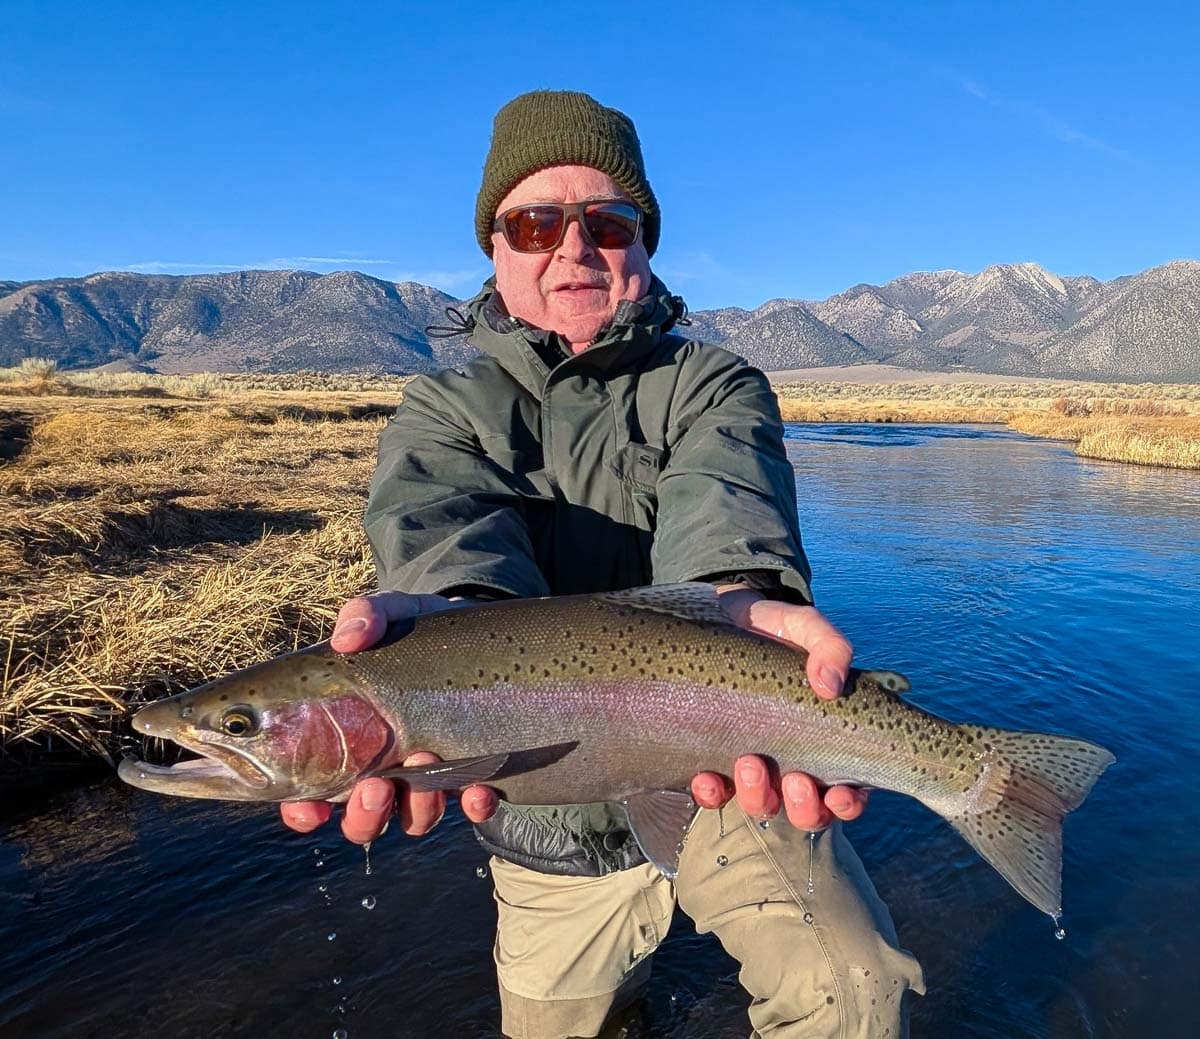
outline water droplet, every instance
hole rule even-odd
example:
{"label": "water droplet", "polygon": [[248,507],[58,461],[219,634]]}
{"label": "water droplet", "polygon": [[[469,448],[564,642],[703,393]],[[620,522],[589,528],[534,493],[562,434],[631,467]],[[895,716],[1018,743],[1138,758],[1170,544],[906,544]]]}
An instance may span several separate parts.
{"label": "water droplet", "polygon": [[361,901],[361,905],[368,910],[372,910],[377,904],[375,896],[371,895],[367,895]]}
{"label": "water droplet", "polygon": [[346,1029],[338,1028],[332,1034],[332,1039],[348,1039],[348,1033]]}
{"label": "water droplet", "polygon": [[477,878],[482,879],[486,879],[488,876],[488,872],[487,868],[483,866],[478,866],[475,871]]}
{"label": "water droplet", "polygon": [[338,986],[342,984],[343,979],[339,976],[334,976],[332,979],[332,985]]}
{"label": "water droplet", "polygon": [[313,855],[316,857],[320,857],[322,854],[322,849],[318,848],[313,848]]}
{"label": "water droplet", "polygon": [[770,825],[770,819],[761,819],[758,823],[759,828],[763,830],[769,829]]}
{"label": "water droplet", "polygon": [[1067,932],[1061,927],[1057,927],[1054,932],[1054,937],[1058,940],[1063,940],[1067,937]]}
{"label": "water droplet", "polygon": [[336,932],[330,932],[327,936],[327,941],[334,941],[337,937]]}
{"label": "water droplet", "polygon": [[817,835],[816,831],[810,831],[808,835],[808,845],[809,849],[807,890],[809,894],[814,893],[813,862],[814,847]]}
{"label": "water droplet", "polygon": [[323,859],[318,859],[315,863],[316,868],[322,868],[325,863]]}
{"label": "water droplet", "polygon": [[728,865],[729,860],[727,856],[723,854],[717,856],[716,861],[717,866],[723,868]]}
{"label": "water droplet", "polygon": [[812,912],[804,912],[803,919],[804,923],[808,924],[812,924],[814,919]]}
{"label": "water droplet", "polygon": [[139,774],[139,779],[144,780],[148,777],[144,771],[139,771],[138,776]]}
{"label": "water droplet", "polygon": [[322,893],[327,892],[328,888],[328,884],[324,883],[318,885],[318,891]]}
{"label": "water droplet", "polygon": [[373,873],[370,855],[372,842],[368,841],[363,845],[365,858],[365,875],[370,877]]}

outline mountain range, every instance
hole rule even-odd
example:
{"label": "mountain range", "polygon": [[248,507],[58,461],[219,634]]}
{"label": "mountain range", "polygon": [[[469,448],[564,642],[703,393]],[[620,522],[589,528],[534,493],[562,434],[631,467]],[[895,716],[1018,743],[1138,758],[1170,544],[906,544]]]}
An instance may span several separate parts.
{"label": "mountain range", "polygon": [[[994,265],[977,274],[948,271],[911,273],[882,285],[861,284],[824,300],[774,299],[753,310],[726,308],[691,313],[685,335],[725,345],[766,371],[878,362],[912,369],[1146,381],[1200,381],[1200,261],[1182,260],[1105,282],[1087,276],[1060,277],[1033,263]],[[446,324],[445,310],[460,301],[430,287],[413,282],[391,283],[356,272],[246,271],[184,276],[102,273],[82,278],[26,282],[0,281],[0,366],[11,366],[28,356],[50,357],[67,369],[111,364],[134,365],[164,372],[237,371],[427,372],[464,362],[474,353],[460,337],[430,338],[426,326]]]}

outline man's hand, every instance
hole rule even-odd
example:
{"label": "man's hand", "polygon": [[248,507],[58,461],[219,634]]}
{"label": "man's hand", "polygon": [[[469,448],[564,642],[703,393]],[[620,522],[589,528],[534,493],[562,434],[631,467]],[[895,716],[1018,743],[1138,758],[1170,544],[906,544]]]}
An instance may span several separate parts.
{"label": "man's hand", "polygon": [[[731,793],[726,778],[714,772],[699,773],[692,781],[692,794],[697,804],[707,808],[719,808],[735,795],[740,808],[752,818],[773,818],[783,806],[791,823],[798,828],[812,830],[827,826],[835,817],[847,821],[858,818],[866,808],[867,792],[850,786],[835,786],[823,791],[813,778],[801,772],[789,773],[778,779],[774,777],[764,759],[749,754],[738,759],[733,768],[734,789]],[[816,695],[831,700],[839,696],[851,663],[852,648],[848,641],[815,607],[764,599],[755,591],[736,585],[718,586],[722,606],[736,624],[802,648],[809,653],[805,672]]]}
{"label": "man's hand", "polygon": [[[373,645],[381,639],[389,624],[421,615],[458,607],[460,603],[435,595],[410,595],[394,592],[382,592],[349,600],[340,610],[331,641],[332,648],[343,653],[357,652]],[[341,829],[347,839],[364,845],[382,835],[395,807],[397,787],[391,780],[376,777],[363,780],[356,784],[348,798]],[[399,814],[404,831],[413,836],[425,834],[440,821],[445,810],[446,797],[443,792],[413,793],[401,784]],[[308,833],[327,822],[333,813],[330,802],[287,802],[280,805],[283,822],[297,832]],[[464,813],[474,823],[483,822],[495,812],[498,798],[493,790],[482,786],[471,786],[461,791],[460,798]],[[427,764],[439,760],[433,753],[417,752],[405,759],[403,765]]]}

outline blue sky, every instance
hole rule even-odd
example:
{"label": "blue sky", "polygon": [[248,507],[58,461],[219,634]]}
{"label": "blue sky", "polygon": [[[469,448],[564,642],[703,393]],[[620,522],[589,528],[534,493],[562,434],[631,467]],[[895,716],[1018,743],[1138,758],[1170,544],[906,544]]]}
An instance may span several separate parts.
{"label": "blue sky", "polygon": [[495,109],[515,94],[538,87],[583,89],[634,117],[665,218],[656,271],[695,308],[758,304],[773,297],[821,298],[861,281],[880,282],[916,269],[978,270],[994,262],[1036,261],[1059,273],[1115,277],[1200,251],[1200,16],[1185,3],[795,3],[604,5],[490,4],[176,3],[41,3],[1,0],[0,16],[0,279],[29,279],[121,269],[176,273],[243,267],[351,268],[392,280],[417,279],[461,296],[472,294],[489,270],[471,232],[473,204]]}

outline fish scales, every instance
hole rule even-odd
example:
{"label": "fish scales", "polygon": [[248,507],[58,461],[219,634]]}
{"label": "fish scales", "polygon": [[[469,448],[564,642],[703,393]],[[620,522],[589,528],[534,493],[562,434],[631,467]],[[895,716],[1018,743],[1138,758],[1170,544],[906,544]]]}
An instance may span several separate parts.
{"label": "fish scales", "polygon": [[[804,770],[821,781],[884,788],[915,797],[950,822],[1024,897],[1052,916],[1060,912],[1062,818],[1081,803],[1113,757],[1103,747],[1066,737],[951,723],[902,700],[908,681],[893,672],[851,670],[844,696],[832,701],[816,697],[805,676],[804,651],[733,625],[721,610],[711,585],[691,584],[490,604],[422,616],[374,649],[343,656],[323,644],[266,662],[142,709],[133,721],[139,731],[173,740],[203,756],[168,769],[126,760],[119,773],[134,786],[187,796],[248,800],[342,799],[366,775],[396,776],[417,789],[449,789],[487,781],[513,802],[535,804],[617,801],[627,806],[631,829],[650,859],[668,873],[677,865],[679,844],[694,809],[683,794],[696,771],[723,771],[738,753],[756,752],[774,759],[781,771]],[[439,754],[444,765],[405,767],[401,762],[417,748]]]}
{"label": "fish scales", "polygon": [[[739,630],[640,610],[595,597],[579,600],[571,597],[551,616],[534,601],[516,603],[489,617],[472,616],[476,611],[451,611],[426,618],[404,640],[404,655],[361,654],[345,658],[347,667],[360,669],[390,708],[405,717],[409,746],[433,749],[445,758],[464,758],[498,746],[515,747],[579,739],[581,752],[532,774],[510,778],[502,788],[513,800],[544,804],[613,799],[609,775],[631,773],[642,786],[677,788],[699,770],[727,768],[731,748],[755,748],[789,770],[800,769],[827,783],[848,780],[910,794],[943,793],[935,784],[954,782],[965,792],[978,778],[981,766],[975,737],[962,728],[925,714],[920,729],[912,716],[919,712],[868,678],[856,681],[852,694],[832,701],[816,698],[807,682],[803,650]],[[652,755],[640,772],[629,761],[643,748]],[[450,645],[470,649],[452,661],[445,659]]]}

